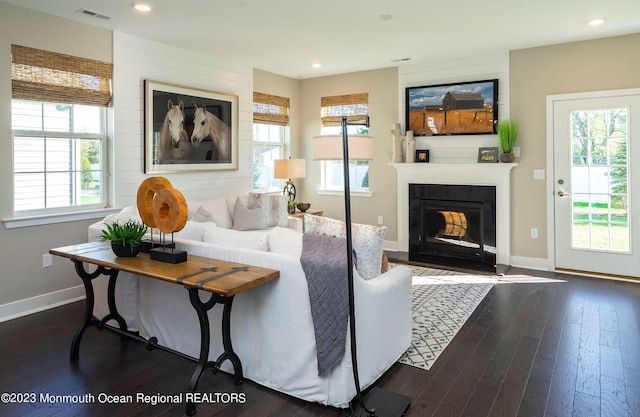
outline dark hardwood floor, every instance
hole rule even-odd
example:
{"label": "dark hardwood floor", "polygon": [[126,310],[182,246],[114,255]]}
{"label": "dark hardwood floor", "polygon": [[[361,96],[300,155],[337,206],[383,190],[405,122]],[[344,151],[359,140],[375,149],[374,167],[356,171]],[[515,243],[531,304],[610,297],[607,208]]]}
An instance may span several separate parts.
{"label": "dark hardwood floor", "polygon": [[[413,398],[407,416],[417,417],[436,416],[523,416],[557,417],[572,416],[640,416],[640,284],[512,269],[489,293],[429,371],[396,363],[377,385]],[[185,390],[195,364],[187,359],[159,350],[147,352],[144,345],[133,341],[123,342],[113,333],[88,329],[82,342],[79,362],[69,362],[69,347],[83,311],[83,301],[0,324],[0,392],[17,393],[13,396],[36,394],[36,402],[0,403],[0,416],[184,416],[184,404],[153,404],[136,402],[136,395],[177,395]],[[220,397],[222,402],[198,405],[198,416],[288,417],[337,416],[337,409],[308,403],[262,387],[249,381],[236,387],[230,375],[206,373],[198,390],[209,393],[243,393],[246,402],[228,402],[229,395]],[[83,396],[88,393],[95,397],[92,403],[67,403],[40,401],[40,395]],[[134,402],[100,404],[100,394],[116,396],[133,395]]]}

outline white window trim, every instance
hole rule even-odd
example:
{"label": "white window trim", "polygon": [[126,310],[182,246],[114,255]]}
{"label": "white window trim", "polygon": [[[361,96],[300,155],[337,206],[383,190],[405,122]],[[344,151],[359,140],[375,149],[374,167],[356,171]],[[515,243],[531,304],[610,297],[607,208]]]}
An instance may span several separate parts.
{"label": "white window trim", "polygon": [[122,209],[104,208],[105,209],[89,210],[74,212],[66,212],[19,217],[3,218],[1,220],[4,224],[6,229],[10,229],[60,223],[96,219],[102,219],[108,215],[118,213]]}

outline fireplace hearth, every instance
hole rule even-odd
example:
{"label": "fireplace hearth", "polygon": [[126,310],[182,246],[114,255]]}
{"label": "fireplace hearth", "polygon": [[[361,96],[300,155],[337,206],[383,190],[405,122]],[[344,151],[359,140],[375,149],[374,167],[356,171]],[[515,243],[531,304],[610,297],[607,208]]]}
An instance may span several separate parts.
{"label": "fireplace hearth", "polygon": [[496,273],[496,186],[431,184],[409,184],[409,261],[446,265]]}

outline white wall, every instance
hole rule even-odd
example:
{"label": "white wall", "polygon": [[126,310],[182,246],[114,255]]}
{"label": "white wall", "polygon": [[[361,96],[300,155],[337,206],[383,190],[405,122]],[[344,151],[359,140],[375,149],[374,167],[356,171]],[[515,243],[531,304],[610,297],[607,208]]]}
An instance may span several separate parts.
{"label": "white wall", "polygon": [[182,192],[187,199],[202,199],[213,196],[246,194],[252,188],[251,162],[252,148],[252,116],[253,68],[241,66],[205,55],[114,31],[113,44],[114,58],[113,100],[115,125],[114,132],[111,186],[116,188],[110,203],[116,208],[135,204],[138,185],[146,178],[157,174],[144,174],[144,79],[192,88],[201,89],[238,96],[238,151],[239,157],[238,170],[159,174],[169,179],[174,187]]}
{"label": "white wall", "polygon": [[[501,54],[448,61],[431,62],[419,64],[403,65],[398,68],[398,111],[402,132],[406,131],[405,95],[407,87],[443,84],[447,83],[498,79],[498,118],[503,119],[509,117],[509,56],[507,52]],[[477,161],[478,148],[488,146],[498,146],[497,135],[462,135],[456,136],[416,137],[416,149],[430,149],[430,162],[453,163],[473,163]]]}

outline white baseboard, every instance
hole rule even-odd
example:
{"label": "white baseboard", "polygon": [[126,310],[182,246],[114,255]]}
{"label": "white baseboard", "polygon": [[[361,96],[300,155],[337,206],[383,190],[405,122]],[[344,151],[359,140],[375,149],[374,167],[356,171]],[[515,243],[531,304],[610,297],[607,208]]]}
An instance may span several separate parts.
{"label": "white baseboard", "polygon": [[546,259],[515,256],[511,256],[511,266],[514,267],[529,269],[544,271],[548,271],[548,260]]}
{"label": "white baseboard", "polygon": [[83,285],[77,286],[13,302],[0,305],[0,323],[6,321],[32,314],[49,309],[81,300],[86,298],[84,287]]}
{"label": "white baseboard", "polygon": [[384,250],[393,251],[397,251],[398,246],[398,242],[396,241],[386,241],[386,239],[383,243],[383,248]]}

